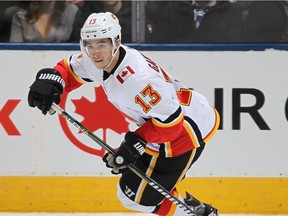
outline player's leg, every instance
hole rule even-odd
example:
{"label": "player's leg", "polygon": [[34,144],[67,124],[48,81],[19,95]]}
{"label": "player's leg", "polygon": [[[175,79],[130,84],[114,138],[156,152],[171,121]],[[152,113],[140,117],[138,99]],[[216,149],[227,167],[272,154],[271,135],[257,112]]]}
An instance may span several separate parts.
{"label": "player's leg", "polygon": [[[169,200],[164,198],[160,193],[148,185],[133,173],[128,171],[129,172],[123,174],[118,186],[118,198],[125,207],[133,210],[152,213],[160,215],[183,215],[183,211]],[[189,168],[199,157],[205,145],[193,151],[188,152],[178,157],[173,158],[155,157],[145,154],[141,158],[136,165],[153,179],[156,181],[168,190],[170,190],[173,195],[183,201],[185,201],[181,195],[177,193],[175,187],[184,177],[186,172]],[[203,211],[200,215],[205,215]],[[194,208],[195,206],[190,206]]]}
{"label": "player's leg", "polygon": [[[119,185],[118,186],[118,197],[119,199],[126,208],[141,212],[150,213],[157,214],[155,215],[176,216],[182,216],[183,214],[183,210],[181,209],[169,200],[165,198],[161,203],[156,206],[152,205],[153,206],[142,205],[135,202],[130,199],[124,194]],[[195,212],[197,216],[218,216],[218,210],[215,208],[207,204],[203,203],[202,203],[186,192],[187,194],[186,199],[183,198],[176,190],[171,191],[171,195],[172,194],[180,200],[185,203],[192,208]],[[131,193],[130,189],[127,193]]]}
{"label": "player's leg", "polygon": [[[184,178],[186,172],[189,168],[192,161],[195,156],[196,149],[194,152],[190,151],[178,157],[170,158],[166,158],[161,156],[157,157],[152,156],[147,154],[143,154],[136,162],[136,166],[150,177],[169,191],[173,190],[175,186]],[[161,203],[164,198],[162,194],[157,191],[131,171],[126,171],[128,172],[123,173],[118,185],[118,196],[123,205],[127,208],[132,209],[138,211],[147,212],[151,212],[155,211],[156,207]]]}
{"label": "player's leg", "polygon": [[210,216],[218,216],[219,214],[217,209],[213,207],[208,204],[203,203],[198,200],[190,194],[187,191],[186,194],[186,199],[184,199],[184,201],[187,205],[192,207],[197,215]]}
{"label": "player's leg", "polygon": [[[195,212],[197,216],[217,216],[218,214],[218,210],[214,208],[207,204],[202,203],[198,200],[188,193],[186,191],[186,197],[185,199],[177,192],[176,185],[172,192],[171,193],[180,200],[182,201],[192,208]],[[166,198],[159,204],[158,204],[154,211],[155,214],[160,215],[167,215],[182,216],[183,214],[183,210],[178,206],[171,202],[167,199]],[[192,161],[188,163],[191,166],[197,161],[201,154],[206,144],[202,144],[201,147],[198,148],[191,153],[192,157]]]}
{"label": "player's leg", "polygon": [[[186,193],[186,197],[185,199],[175,190],[172,191],[173,195],[183,202],[185,203],[192,208],[197,216],[218,216],[218,210],[215,208],[207,204],[201,202],[195,198],[187,192]],[[164,199],[162,203],[158,206],[158,208],[154,213],[158,215],[165,215],[182,216],[183,214],[183,210],[167,199]]]}

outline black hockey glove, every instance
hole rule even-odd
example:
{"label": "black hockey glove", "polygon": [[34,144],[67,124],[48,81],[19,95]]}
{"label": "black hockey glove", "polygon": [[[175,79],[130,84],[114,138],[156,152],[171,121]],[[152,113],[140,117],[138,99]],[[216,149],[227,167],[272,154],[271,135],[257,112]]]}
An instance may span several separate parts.
{"label": "black hockey glove", "polygon": [[106,153],[102,159],[106,164],[106,167],[111,168],[112,168],[111,173],[115,175],[123,173],[127,171],[128,171],[128,169],[126,165],[118,166],[114,163],[114,155],[110,153]]}
{"label": "black hockey glove", "polygon": [[114,159],[114,163],[119,166],[120,166],[126,163],[134,163],[139,156],[145,153],[145,147],[147,143],[135,134],[136,133],[131,132],[127,132],[124,140],[121,144],[116,154]]}
{"label": "black hockey glove", "polygon": [[30,90],[28,96],[28,100],[29,106],[33,107],[37,107],[41,110],[44,115],[46,115],[47,111],[49,111],[53,102],[57,103],[58,105],[60,102],[60,97],[63,92],[63,91],[65,84],[64,80],[62,79],[61,75],[57,70],[50,68],[44,68],[39,71],[36,76],[36,79],[32,85],[30,86]]}

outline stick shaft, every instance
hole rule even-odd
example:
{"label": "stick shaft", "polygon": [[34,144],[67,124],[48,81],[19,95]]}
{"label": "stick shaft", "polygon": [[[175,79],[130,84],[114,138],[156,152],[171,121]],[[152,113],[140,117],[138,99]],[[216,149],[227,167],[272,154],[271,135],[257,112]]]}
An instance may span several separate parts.
{"label": "stick shaft", "polygon": [[[128,162],[127,167],[139,177],[144,180],[152,187],[172,202],[181,208],[187,215],[196,216],[192,209],[189,207],[184,203],[174,196],[166,189],[161,185],[154,180],[152,179],[136,167],[134,164],[129,163]],[[81,131],[106,150],[114,155],[116,154],[116,151],[109,145],[93,133],[79,122],[73,117],[64,110],[57,105],[57,104],[53,103],[51,108]]]}

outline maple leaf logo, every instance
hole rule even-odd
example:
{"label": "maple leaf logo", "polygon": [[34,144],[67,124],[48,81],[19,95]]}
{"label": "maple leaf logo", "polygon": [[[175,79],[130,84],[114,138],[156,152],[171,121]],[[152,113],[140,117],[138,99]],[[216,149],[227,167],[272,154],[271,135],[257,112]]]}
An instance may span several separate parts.
{"label": "maple leaf logo", "polygon": [[[75,112],[83,117],[81,124],[92,132],[94,132],[99,129],[103,129],[103,141],[106,142],[107,138],[107,129],[110,129],[119,134],[125,133],[129,130],[128,126],[129,124],[123,114],[113,105],[109,102],[105,93],[102,87],[95,87],[96,101],[90,101],[86,98],[82,97],[79,99],[71,99],[71,101],[75,107]],[[65,119],[59,116],[60,123],[66,135],[72,143],[80,149],[88,153],[96,155],[103,157],[105,153],[105,148],[98,146],[96,147],[100,147],[100,150],[90,146],[82,142],[74,136],[72,132],[69,128],[68,123]],[[62,94],[60,106],[62,106],[65,110],[66,101],[68,97],[68,94],[64,92],[64,94]]]}
{"label": "maple leaf logo", "polygon": [[129,131],[128,123],[125,118],[118,109],[113,106],[108,100],[102,87],[95,88],[96,101],[92,102],[83,97],[77,100],[75,99],[71,100],[76,108],[75,113],[76,113],[84,117],[84,119],[81,123],[91,131],[93,132],[98,129],[103,128],[103,139],[106,143],[106,131],[108,128],[120,134]]}
{"label": "maple leaf logo", "polygon": [[122,77],[125,77],[127,75],[128,71],[123,71],[121,74]]}

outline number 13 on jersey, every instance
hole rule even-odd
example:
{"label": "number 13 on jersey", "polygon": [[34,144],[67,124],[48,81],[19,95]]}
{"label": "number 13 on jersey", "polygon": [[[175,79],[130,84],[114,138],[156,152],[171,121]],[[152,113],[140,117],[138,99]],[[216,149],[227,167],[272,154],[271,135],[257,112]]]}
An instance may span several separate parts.
{"label": "number 13 on jersey", "polygon": [[[153,88],[149,83],[139,94],[135,96],[135,102],[140,105],[145,113],[149,112],[151,110],[152,106],[155,106],[161,99],[161,95],[155,90]],[[147,96],[151,99],[150,100],[149,103],[147,103],[142,99]]]}
{"label": "number 13 on jersey", "polygon": [[[153,88],[149,83],[139,94],[135,96],[135,102],[140,105],[145,113],[147,113],[151,110],[152,106],[154,106],[162,99],[160,94],[155,90]],[[181,89],[181,90],[177,92],[178,99],[181,105],[189,106],[192,96],[192,91],[189,89]],[[146,103],[143,98],[148,96],[150,99],[149,103]]]}

